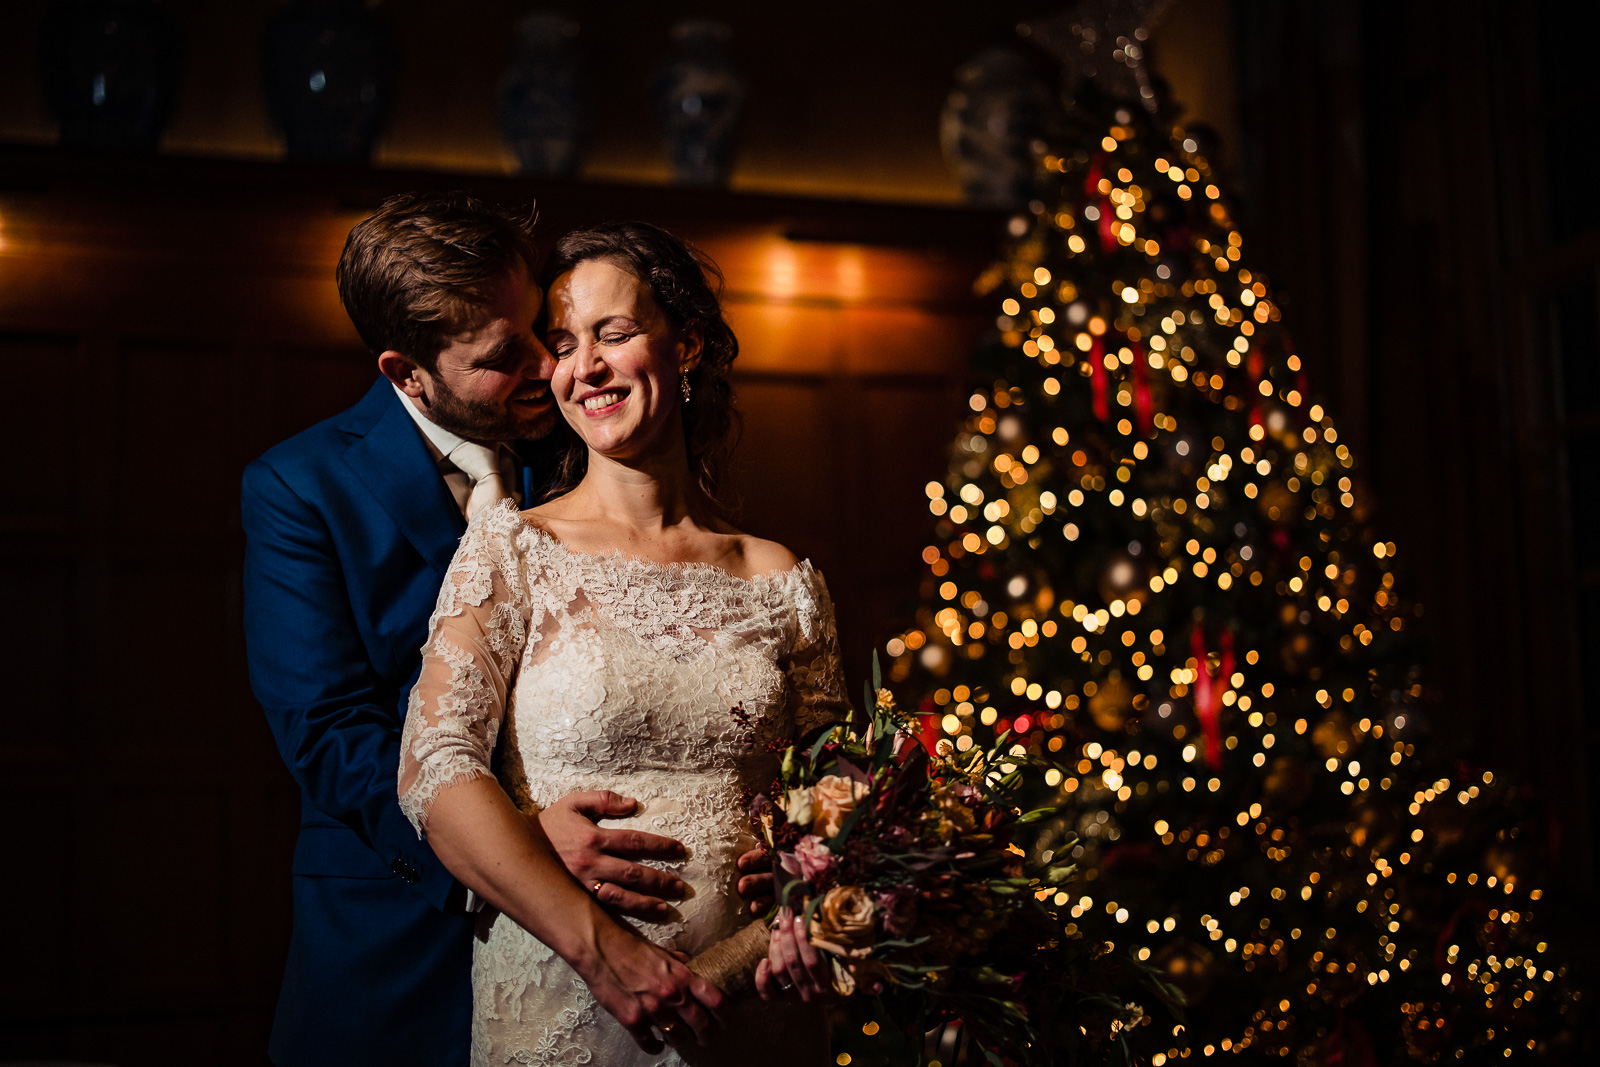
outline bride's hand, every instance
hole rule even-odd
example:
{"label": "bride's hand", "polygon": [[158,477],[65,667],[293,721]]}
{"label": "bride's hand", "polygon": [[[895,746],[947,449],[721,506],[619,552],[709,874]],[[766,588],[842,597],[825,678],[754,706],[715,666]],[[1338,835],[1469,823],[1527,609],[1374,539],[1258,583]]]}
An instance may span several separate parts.
{"label": "bride's hand", "polygon": [[744,853],[737,858],[737,868],[741,875],[736,884],[737,893],[747,902],[751,914],[758,915],[768,910],[773,901],[772,860],[764,850],[757,848]]}
{"label": "bride's hand", "polygon": [[836,996],[833,986],[832,963],[811,945],[807,937],[803,918],[786,908],[780,911],[774,923],[770,939],[768,956],[758,964],[755,980],[757,991],[764,1000],[798,997],[803,1002],[832,999]]}
{"label": "bride's hand", "polygon": [[694,975],[678,958],[617,924],[609,922],[596,929],[595,951],[588,965],[577,968],[597,1001],[625,1027],[643,1050],[654,1056],[664,1047],[654,1031],[658,1030],[678,1046],[695,1040],[704,1046],[715,1026],[720,1025],[725,997],[714,985]]}

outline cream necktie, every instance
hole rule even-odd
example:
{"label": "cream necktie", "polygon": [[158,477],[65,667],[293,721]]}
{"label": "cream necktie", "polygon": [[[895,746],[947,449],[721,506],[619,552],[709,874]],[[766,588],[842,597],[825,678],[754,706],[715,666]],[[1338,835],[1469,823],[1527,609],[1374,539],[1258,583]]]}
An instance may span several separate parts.
{"label": "cream necktie", "polygon": [[464,513],[469,522],[483,509],[509,497],[500,469],[498,450],[469,441],[464,441],[449,452],[447,458],[472,480]]}

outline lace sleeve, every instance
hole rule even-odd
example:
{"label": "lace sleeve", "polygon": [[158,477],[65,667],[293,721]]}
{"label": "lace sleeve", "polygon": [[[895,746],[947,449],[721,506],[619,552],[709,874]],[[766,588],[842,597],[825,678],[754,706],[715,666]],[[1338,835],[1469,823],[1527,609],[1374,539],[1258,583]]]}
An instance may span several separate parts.
{"label": "lace sleeve", "polygon": [[401,810],[422,836],[429,807],[442,789],[453,783],[492,775],[490,764],[514,672],[526,643],[531,607],[513,532],[521,521],[511,508],[487,508],[469,526],[447,572],[429,628],[418,680],[412,690],[401,743],[399,798]]}
{"label": "lace sleeve", "polygon": [[846,697],[834,608],[823,577],[807,565],[802,586],[796,598],[797,633],[792,649],[784,661],[785,673],[792,697],[796,732],[801,738],[822,725],[845,721],[850,716],[850,706]]}

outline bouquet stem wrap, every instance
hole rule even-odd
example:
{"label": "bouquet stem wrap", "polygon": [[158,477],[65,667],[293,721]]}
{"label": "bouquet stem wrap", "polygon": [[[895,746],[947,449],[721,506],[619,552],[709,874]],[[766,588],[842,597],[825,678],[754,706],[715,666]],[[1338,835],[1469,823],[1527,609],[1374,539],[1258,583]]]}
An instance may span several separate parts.
{"label": "bouquet stem wrap", "polygon": [[756,967],[768,952],[770,929],[766,922],[756,919],[731,936],[711,946],[691,960],[688,965],[691,972],[715,985],[726,994],[734,995],[752,986]]}

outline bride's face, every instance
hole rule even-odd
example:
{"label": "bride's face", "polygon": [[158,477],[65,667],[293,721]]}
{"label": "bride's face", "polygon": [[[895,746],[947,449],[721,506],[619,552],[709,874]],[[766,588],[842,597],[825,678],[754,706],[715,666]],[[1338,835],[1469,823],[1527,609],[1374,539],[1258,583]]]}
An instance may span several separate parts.
{"label": "bride's face", "polygon": [[549,314],[546,343],[557,362],[551,385],[563,415],[593,451],[620,460],[667,451],[674,435],[682,433],[680,376],[697,362],[700,345],[696,332],[677,328],[659,307],[648,288],[631,273],[608,260],[585,260],[553,281],[547,299]]}

